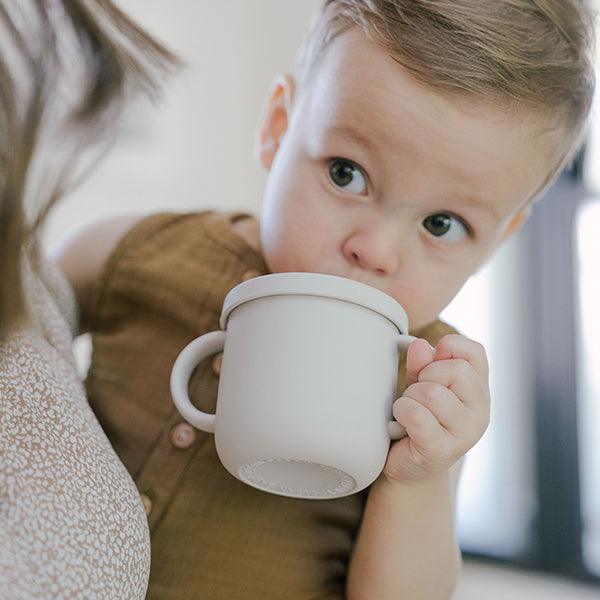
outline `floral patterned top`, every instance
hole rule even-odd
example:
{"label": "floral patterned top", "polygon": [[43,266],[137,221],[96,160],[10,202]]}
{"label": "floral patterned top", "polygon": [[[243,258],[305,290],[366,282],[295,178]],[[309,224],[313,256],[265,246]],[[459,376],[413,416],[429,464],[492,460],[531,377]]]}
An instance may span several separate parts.
{"label": "floral patterned top", "polygon": [[3,600],[15,600],[85,598],[91,600],[135,600],[144,598],[148,581],[150,553],[147,519],[135,485],[116,455],[89,407],[82,384],[77,374],[71,346],[78,319],[74,293],[58,268],[46,261],[36,273],[26,260],[24,267],[26,295],[31,324],[9,336],[0,346],[0,595]]}

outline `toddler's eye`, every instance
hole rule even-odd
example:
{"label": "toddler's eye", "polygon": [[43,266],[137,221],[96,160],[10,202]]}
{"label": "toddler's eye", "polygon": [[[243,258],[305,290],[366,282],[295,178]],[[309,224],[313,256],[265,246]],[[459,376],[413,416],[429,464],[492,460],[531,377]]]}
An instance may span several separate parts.
{"label": "toddler's eye", "polygon": [[335,159],[330,162],[329,169],[329,174],[332,181],[335,185],[349,192],[357,194],[364,194],[366,191],[366,183],[365,178],[360,168],[350,161],[341,159]]}
{"label": "toddler's eye", "polygon": [[446,241],[459,241],[467,237],[469,233],[467,227],[457,218],[449,214],[443,213],[437,213],[427,217],[423,222],[423,226],[435,237],[442,238]]}

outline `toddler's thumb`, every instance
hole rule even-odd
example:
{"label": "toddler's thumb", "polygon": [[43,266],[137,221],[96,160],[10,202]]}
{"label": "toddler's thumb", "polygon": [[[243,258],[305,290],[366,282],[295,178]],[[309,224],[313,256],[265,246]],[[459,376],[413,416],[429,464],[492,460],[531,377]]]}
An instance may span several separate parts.
{"label": "toddler's thumb", "polygon": [[435,349],[424,339],[417,339],[410,344],[407,353],[407,372],[406,387],[407,387],[418,381],[419,372],[427,365],[434,361],[435,353]]}

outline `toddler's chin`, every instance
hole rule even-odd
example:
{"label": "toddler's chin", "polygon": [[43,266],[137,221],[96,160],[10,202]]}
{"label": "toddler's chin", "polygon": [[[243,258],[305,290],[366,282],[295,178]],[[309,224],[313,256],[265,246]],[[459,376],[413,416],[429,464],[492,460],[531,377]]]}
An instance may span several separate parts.
{"label": "toddler's chin", "polygon": [[436,315],[429,318],[421,316],[416,318],[411,318],[410,313],[408,316],[409,328],[411,332],[419,330],[429,325],[437,319]]}

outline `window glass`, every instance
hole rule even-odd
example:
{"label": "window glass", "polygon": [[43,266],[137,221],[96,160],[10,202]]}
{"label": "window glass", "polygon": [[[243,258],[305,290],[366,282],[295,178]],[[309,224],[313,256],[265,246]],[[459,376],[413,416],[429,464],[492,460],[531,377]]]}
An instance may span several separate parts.
{"label": "window glass", "polygon": [[481,342],[486,348],[490,365],[490,386],[492,397],[490,426],[480,441],[467,455],[461,477],[457,509],[457,526],[460,545],[464,550],[506,558],[512,558],[523,552],[530,543],[531,524],[537,511],[534,470],[535,444],[533,419],[534,403],[531,368],[528,359],[525,318],[526,310],[522,281],[524,264],[521,238],[517,237],[504,245],[488,265],[472,277],[441,316],[465,335]]}
{"label": "window glass", "polygon": [[600,201],[592,201],[583,205],[579,212],[576,225],[577,229],[579,292],[578,384],[578,410],[581,490],[584,562],[589,570],[600,575],[600,437],[598,433],[600,426],[600,284],[598,260],[600,259],[600,237],[596,229],[600,221]]}

